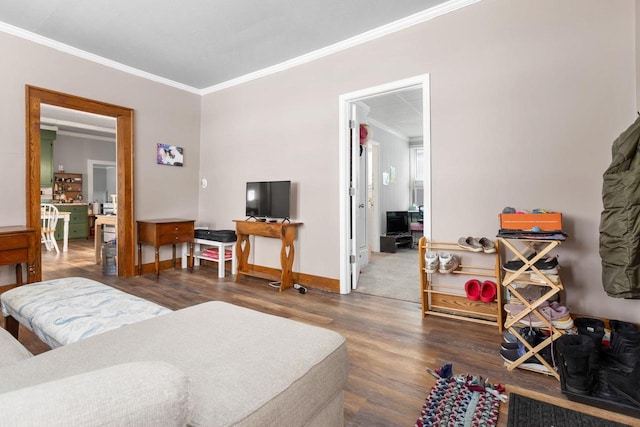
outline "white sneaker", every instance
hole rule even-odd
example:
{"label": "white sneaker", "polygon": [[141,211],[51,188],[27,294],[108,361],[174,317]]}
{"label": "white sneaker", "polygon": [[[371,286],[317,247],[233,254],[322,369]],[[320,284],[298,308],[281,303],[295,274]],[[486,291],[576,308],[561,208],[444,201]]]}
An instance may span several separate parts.
{"label": "white sneaker", "polygon": [[432,251],[429,251],[425,253],[425,272],[428,273],[437,273],[439,261],[437,253]]}
{"label": "white sneaker", "polygon": [[442,252],[439,257],[439,272],[443,274],[448,274],[455,270],[458,267],[459,263],[457,259],[454,255],[449,252]]}

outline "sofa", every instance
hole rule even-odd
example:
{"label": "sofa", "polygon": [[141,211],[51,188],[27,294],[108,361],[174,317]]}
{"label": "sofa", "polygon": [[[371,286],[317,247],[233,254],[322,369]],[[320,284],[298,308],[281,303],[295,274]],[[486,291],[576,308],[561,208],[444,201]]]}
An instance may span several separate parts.
{"label": "sofa", "polygon": [[343,425],[343,391],[348,375],[348,355],[345,339],[333,331],[217,301],[211,301],[132,324],[33,356],[7,331],[0,328],[0,425],[106,425],[173,426],[183,425],[206,426],[299,426],[322,427]]}

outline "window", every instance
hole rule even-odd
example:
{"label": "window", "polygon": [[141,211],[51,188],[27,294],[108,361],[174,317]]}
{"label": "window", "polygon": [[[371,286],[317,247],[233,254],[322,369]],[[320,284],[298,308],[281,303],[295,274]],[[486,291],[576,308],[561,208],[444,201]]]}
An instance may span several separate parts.
{"label": "window", "polygon": [[424,205],[424,164],[425,160],[423,147],[411,147],[411,203],[417,206]]}

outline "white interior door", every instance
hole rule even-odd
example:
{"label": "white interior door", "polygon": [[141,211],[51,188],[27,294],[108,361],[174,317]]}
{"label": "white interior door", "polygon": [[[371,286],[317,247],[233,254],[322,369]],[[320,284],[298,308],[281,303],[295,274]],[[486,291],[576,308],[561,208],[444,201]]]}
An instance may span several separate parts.
{"label": "white interior door", "polygon": [[364,205],[361,201],[360,176],[361,178],[360,167],[361,163],[359,137],[360,137],[359,124],[357,120],[357,109],[355,103],[349,103],[350,150],[350,200],[351,204],[350,215],[350,257],[351,279],[351,288],[356,290],[360,271],[360,254],[361,240],[364,239],[366,227],[362,231],[362,216],[366,215]]}
{"label": "white interior door", "polygon": [[369,141],[367,149],[367,236],[367,240],[372,252],[380,252],[380,240],[381,228],[380,224],[379,193],[378,183],[379,181],[379,144],[374,141]]}
{"label": "white interior door", "polygon": [[[424,220],[424,236],[431,237],[431,204],[430,153],[431,142],[430,137],[430,113],[429,74],[423,74],[418,76],[340,95],[339,100],[339,166],[340,177],[339,200],[340,224],[340,293],[347,294],[357,287],[359,271],[358,263],[359,243],[357,238],[358,196],[358,182],[353,178],[360,176],[359,135],[354,104],[359,101],[376,95],[414,88],[422,88],[423,116],[424,171],[424,210],[426,216]],[[362,213],[366,216],[366,197]],[[361,185],[367,185],[365,180]]]}
{"label": "white interior door", "polygon": [[357,218],[356,238],[358,250],[358,271],[360,272],[369,262],[369,242],[367,230],[369,221],[368,212],[368,197],[367,174],[367,153],[368,147],[363,147],[362,151],[358,146],[359,156],[359,165],[357,191]]}

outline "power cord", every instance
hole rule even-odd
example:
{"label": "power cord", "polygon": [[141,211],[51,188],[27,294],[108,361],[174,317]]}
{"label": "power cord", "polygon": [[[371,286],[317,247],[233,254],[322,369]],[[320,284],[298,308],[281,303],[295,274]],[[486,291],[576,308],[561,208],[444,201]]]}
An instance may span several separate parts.
{"label": "power cord", "polygon": [[[294,289],[298,290],[298,292],[302,294],[306,294],[307,292],[307,288],[297,283],[293,285]],[[281,282],[277,281],[273,281],[268,283],[270,287],[279,288],[281,284]]]}

